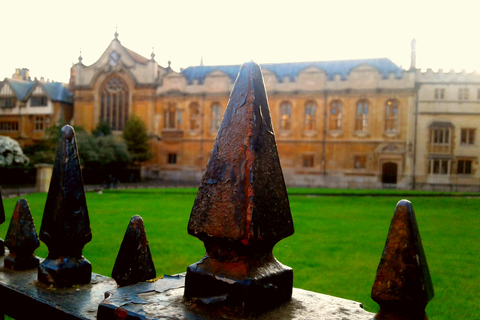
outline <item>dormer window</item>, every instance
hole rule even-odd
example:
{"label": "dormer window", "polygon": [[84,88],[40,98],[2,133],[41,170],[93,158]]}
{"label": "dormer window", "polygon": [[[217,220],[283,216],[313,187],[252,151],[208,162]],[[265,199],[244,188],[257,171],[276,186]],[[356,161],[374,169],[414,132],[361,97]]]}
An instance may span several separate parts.
{"label": "dormer window", "polygon": [[47,97],[45,96],[32,96],[30,99],[30,106],[35,107],[47,106]]}
{"label": "dormer window", "polygon": [[15,105],[15,99],[11,97],[7,97],[3,98],[0,98],[0,107],[5,108],[13,108]]}

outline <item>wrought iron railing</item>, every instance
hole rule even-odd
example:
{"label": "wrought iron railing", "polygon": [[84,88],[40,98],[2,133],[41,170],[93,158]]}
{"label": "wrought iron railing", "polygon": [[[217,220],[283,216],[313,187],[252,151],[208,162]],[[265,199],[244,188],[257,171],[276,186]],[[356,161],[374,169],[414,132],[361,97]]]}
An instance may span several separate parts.
{"label": "wrought iron railing", "polygon": [[[252,62],[243,65],[236,81],[190,216],[187,232],[204,242],[206,253],[199,261],[189,266],[184,274],[157,278],[142,218],[136,215],[131,219],[117,257],[111,278],[92,273],[91,263],[82,255],[83,248],[92,238],[74,130],[69,126],[63,127],[40,231],[38,237],[26,199],[18,200],[5,240],[6,256],[0,259],[0,312],[18,319],[46,318],[51,319],[230,319],[250,317],[267,319],[425,319],[425,306],[433,296],[433,289],[412,206],[406,199],[397,204],[372,291],[372,299],[380,305],[380,311],[375,315],[364,311],[359,303],[293,288],[293,270],[279,262],[271,252],[278,241],[293,234],[294,228],[286,189],[280,164],[262,75],[258,65]],[[40,239],[48,246],[48,256],[39,260],[34,254]],[[0,222],[4,220],[3,205]]]}

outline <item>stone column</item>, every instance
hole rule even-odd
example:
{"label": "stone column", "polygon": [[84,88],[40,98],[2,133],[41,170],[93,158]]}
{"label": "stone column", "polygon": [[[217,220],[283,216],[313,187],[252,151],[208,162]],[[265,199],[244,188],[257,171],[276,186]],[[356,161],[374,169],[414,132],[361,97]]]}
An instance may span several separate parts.
{"label": "stone column", "polygon": [[53,165],[49,164],[36,164],[35,166],[37,170],[36,179],[36,192],[48,192],[50,184],[52,174],[53,170]]}

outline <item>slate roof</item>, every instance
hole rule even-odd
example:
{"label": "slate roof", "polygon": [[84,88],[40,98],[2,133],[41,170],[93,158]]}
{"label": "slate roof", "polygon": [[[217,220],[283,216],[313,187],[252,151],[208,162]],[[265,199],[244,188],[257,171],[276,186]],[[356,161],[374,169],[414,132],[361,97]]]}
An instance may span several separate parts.
{"label": "slate roof", "polygon": [[27,81],[14,79],[8,79],[7,77],[6,81],[10,86],[19,100],[25,100],[33,86],[34,86],[35,82],[31,81]]}
{"label": "slate roof", "polygon": [[64,86],[62,83],[54,82],[50,82],[46,83],[41,84],[46,93],[50,98],[53,101],[58,101],[66,103],[73,103],[72,96],[73,95],[69,92],[68,87]]}
{"label": "slate roof", "polygon": [[72,95],[64,84],[57,82],[50,82],[44,83],[37,80],[31,81],[21,80],[9,78],[5,78],[5,82],[9,84],[16,96],[19,100],[24,101],[28,99],[32,91],[37,84],[41,86],[44,90],[49,98],[53,101],[57,101],[72,104],[73,102]]}
{"label": "slate roof", "polygon": [[[339,74],[344,81],[349,73],[355,68],[361,65],[366,64],[376,68],[383,78],[387,78],[390,73],[394,73],[396,78],[401,78],[403,70],[387,58],[380,58],[376,59],[364,59],[350,60],[328,61],[307,62],[287,63],[281,63],[261,64],[262,69],[272,71],[281,83],[286,76],[293,82],[301,71],[310,67],[315,67],[324,71],[329,80],[333,80],[335,74]],[[241,65],[225,65],[221,66],[192,66],[180,71],[187,79],[190,85],[196,78],[201,85],[206,76],[212,72],[217,70],[227,74],[233,82],[236,78]]]}

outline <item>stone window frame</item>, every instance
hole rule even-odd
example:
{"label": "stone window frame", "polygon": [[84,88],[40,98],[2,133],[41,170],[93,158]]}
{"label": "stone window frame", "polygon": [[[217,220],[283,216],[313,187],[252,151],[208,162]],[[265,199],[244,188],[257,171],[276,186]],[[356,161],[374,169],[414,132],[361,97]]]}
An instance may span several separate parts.
{"label": "stone window frame", "polygon": [[434,91],[434,99],[437,100],[444,100],[445,98],[445,88],[435,88]]}
{"label": "stone window frame", "polygon": [[335,99],[330,102],[328,109],[328,133],[331,135],[338,135],[342,132],[343,122],[343,103],[341,99]]}
{"label": "stone window frame", "polygon": [[99,90],[100,104],[100,121],[108,124],[112,131],[123,131],[128,120],[131,108],[130,101],[130,89],[126,81],[119,74],[113,74],[104,81]]}
{"label": "stone window frame", "polygon": [[179,109],[176,102],[168,102],[167,105],[166,109],[164,111],[164,129],[167,130],[181,130],[182,126],[183,116],[183,110]]}
{"label": "stone window frame", "polygon": [[317,104],[314,100],[310,100],[305,103],[304,110],[304,132],[311,133],[313,133],[317,131],[317,126],[316,128],[317,120]]}
{"label": "stone window frame", "polygon": [[393,136],[397,135],[399,131],[399,116],[400,104],[398,100],[393,98],[392,99],[388,99],[385,103],[385,119],[384,130],[386,135]]}
{"label": "stone window frame", "polygon": [[464,145],[465,146],[470,145],[474,145],[475,143],[475,137],[476,129],[474,128],[461,128],[460,133],[460,145]]}
{"label": "stone window frame", "polygon": [[358,136],[364,136],[368,135],[369,123],[370,106],[370,102],[367,99],[363,98],[357,101],[355,105],[356,106],[355,115],[355,134]]}
{"label": "stone window frame", "polygon": [[217,133],[221,125],[222,117],[222,107],[220,103],[218,102],[213,102],[211,106],[211,129],[212,133]]}
{"label": "stone window frame", "polygon": [[279,112],[279,131],[282,133],[290,133],[292,129],[292,103],[289,101],[285,100],[280,103]]}

